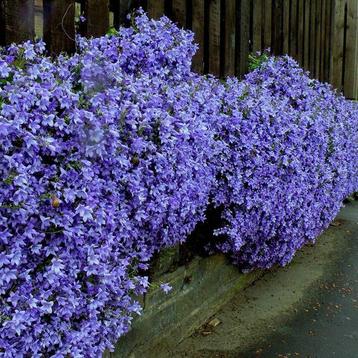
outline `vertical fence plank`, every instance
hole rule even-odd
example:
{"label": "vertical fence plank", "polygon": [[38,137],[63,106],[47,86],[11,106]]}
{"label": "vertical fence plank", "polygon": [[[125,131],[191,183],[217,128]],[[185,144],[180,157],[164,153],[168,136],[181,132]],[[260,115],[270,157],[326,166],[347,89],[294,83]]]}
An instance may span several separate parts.
{"label": "vertical fence plank", "polygon": [[192,0],[192,30],[195,35],[195,41],[199,47],[193,59],[193,68],[196,72],[201,73],[204,71],[204,34],[205,22],[206,20],[204,14],[204,0]]}
{"label": "vertical fence plank", "polygon": [[148,0],[147,5],[147,10],[150,17],[157,19],[161,17],[164,13],[165,11],[164,0]]}
{"label": "vertical fence plank", "polygon": [[75,29],[74,20],[75,8],[73,0],[44,0],[44,39],[48,46],[52,55],[62,52],[73,52],[75,45]]}
{"label": "vertical fence plank", "polygon": [[107,31],[109,27],[109,0],[84,0],[83,5],[83,10],[85,18],[86,18],[85,27],[86,36],[90,36],[97,37],[104,35]]}
{"label": "vertical fence plank", "polygon": [[298,21],[297,46],[297,59],[300,65],[303,66],[304,46],[304,0],[298,0],[298,9],[297,14],[298,18],[297,23]]}
{"label": "vertical fence plank", "polygon": [[324,65],[325,61],[326,49],[325,45],[326,31],[326,20],[325,16],[326,10],[326,0],[320,0],[322,1],[321,6],[321,30],[320,49],[321,47],[320,56],[320,68],[319,79],[324,82],[325,71],[325,67]]}
{"label": "vertical fence plank", "polygon": [[316,43],[315,64],[315,77],[319,79],[320,72],[320,68],[321,50],[321,10],[322,0],[316,0]]}
{"label": "vertical fence plank", "polygon": [[249,31],[250,23],[250,0],[240,0],[238,3],[236,22],[236,28],[237,32],[236,41],[236,75],[241,77],[247,72],[248,68],[248,61],[250,34],[250,29]]}
{"label": "vertical fence plank", "polygon": [[186,0],[172,0],[172,20],[177,23],[182,27],[186,27],[186,23],[187,17],[186,19],[187,12],[186,5]]}
{"label": "vertical fence plank", "polygon": [[333,27],[334,25],[332,44],[332,65],[331,82],[338,90],[342,90],[342,84],[343,62],[343,56],[344,50],[343,46],[344,40],[344,2],[339,0],[334,0]]}
{"label": "vertical fence plank", "polygon": [[295,58],[297,58],[297,0],[291,0],[290,5],[290,36],[289,51],[291,56]]}
{"label": "vertical fence plank", "polygon": [[235,73],[235,45],[236,25],[236,21],[235,17],[236,11],[236,4],[235,0],[226,0],[225,5],[225,24],[224,55],[224,71],[225,75],[233,76]]}
{"label": "vertical fence plank", "polygon": [[331,10],[332,6],[331,5],[332,1],[330,0],[325,0],[326,4],[325,23],[325,45],[324,43],[325,51],[325,58],[324,69],[325,67],[324,76],[324,81],[328,82],[329,80],[330,66],[331,46],[332,48],[331,39],[331,30],[332,26],[331,19]]}
{"label": "vertical fence plank", "polygon": [[358,99],[358,4],[357,0],[347,0],[347,21],[346,36],[345,65],[344,93],[347,98]]}
{"label": "vertical fence plank", "polygon": [[284,1],[283,6],[283,54],[288,54],[289,52],[290,29],[290,0],[288,1]]}
{"label": "vertical fence plank", "polygon": [[35,0],[34,5],[34,25],[35,37],[39,38],[43,38],[43,5],[42,0]]}
{"label": "vertical fence plank", "polygon": [[0,3],[0,32],[1,30],[0,38],[1,44],[9,44],[15,42],[20,42],[34,38],[34,0],[2,0]]}
{"label": "vertical fence plank", "polygon": [[271,47],[272,41],[271,37],[272,19],[272,0],[265,0],[263,4],[263,9],[264,13],[263,14],[262,19],[264,23],[263,30],[263,48],[266,49],[270,47]]}
{"label": "vertical fence plank", "polygon": [[316,11],[316,2],[315,0],[311,0],[310,3],[310,47],[309,54],[310,52],[309,59],[309,70],[311,74],[311,76],[314,76],[315,65],[315,61],[316,41],[316,35],[315,37],[316,31],[315,23]]}
{"label": "vertical fence plank", "polygon": [[263,4],[261,0],[253,0],[253,41],[252,48],[254,53],[261,50],[261,37],[262,31],[261,27],[262,23],[262,6]]}
{"label": "vertical fence plank", "polygon": [[221,0],[211,0],[209,4],[209,57],[208,62],[209,68],[209,72],[217,76],[220,76],[220,54],[220,41],[221,33],[220,28],[221,4]]}
{"label": "vertical fence plank", "polygon": [[304,25],[304,49],[303,64],[304,68],[308,70],[309,68],[309,54],[310,34],[310,0],[305,0],[304,7],[304,20],[305,18]]}
{"label": "vertical fence plank", "polygon": [[275,17],[273,23],[272,31],[273,31],[272,37],[273,45],[272,47],[274,54],[280,55],[283,51],[283,4],[284,0],[274,0],[274,7],[273,12]]}

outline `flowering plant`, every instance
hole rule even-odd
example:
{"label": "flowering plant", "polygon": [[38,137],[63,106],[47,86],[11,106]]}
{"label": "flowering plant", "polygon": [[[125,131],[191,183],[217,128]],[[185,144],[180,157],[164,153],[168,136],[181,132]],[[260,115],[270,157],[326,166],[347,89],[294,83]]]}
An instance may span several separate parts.
{"label": "flowering plant", "polygon": [[240,82],[236,79],[228,79],[223,100],[223,116],[218,123],[217,136],[226,147],[221,153],[219,168],[220,178],[213,193],[213,199],[217,207],[221,208],[224,225],[215,232],[221,239],[217,249],[230,253],[236,263],[243,269],[268,268],[275,264],[285,265],[291,260],[296,250],[309,241],[313,241],[326,228],[337,213],[344,198],[358,188],[358,106],[334,92],[330,86],[311,79],[292,58],[287,56],[278,58],[270,57]]}
{"label": "flowering plant", "polygon": [[[132,317],[141,307],[134,297],[148,289],[148,279],[143,273],[155,251],[183,241],[204,218],[209,203],[222,212],[223,223],[216,233],[221,239],[214,248],[229,253],[242,268],[268,267],[276,263],[285,264],[305,241],[314,239],[335,215],[343,198],[357,188],[357,107],[334,93],[328,86],[312,80],[289,58],[269,59],[242,81],[227,79],[224,83],[210,76],[200,76],[190,71],[191,59],[195,51],[192,33],[179,29],[166,18],[156,21],[139,12],[130,27],[97,39],[78,38],[78,52],[72,56],[61,55],[55,59],[46,58],[44,44],[27,42],[0,51],[0,355],[6,357],[96,357],[128,331]],[[163,282],[161,288],[167,292],[171,288]]]}
{"label": "flowering plant", "polygon": [[183,240],[203,216],[214,177],[214,168],[209,165],[209,157],[215,152],[213,134],[206,122],[211,115],[211,102],[217,102],[206,89],[206,80],[196,77],[190,78],[188,54],[193,53],[192,36],[170,24],[166,18],[156,22],[142,14],[135,19],[136,29],[121,29],[119,35],[90,40],[79,39],[79,52],[71,57],[62,55],[53,60],[45,56],[43,42],[14,45],[2,50],[0,61],[1,88],[0,137],[0,302],[0,352],[4,357],[23,356],[98,356],[107,347],[111,348],[117,339],[127,331],[133,314],[141,310],[133,296],[144,292],[148,285],[147,278],[137,272],[145,268],[154,251]]}

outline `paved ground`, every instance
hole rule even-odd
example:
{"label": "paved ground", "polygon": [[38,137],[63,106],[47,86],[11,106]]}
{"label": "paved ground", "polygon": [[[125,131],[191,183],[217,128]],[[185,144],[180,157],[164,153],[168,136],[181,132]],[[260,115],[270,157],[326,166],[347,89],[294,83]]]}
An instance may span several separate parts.
{"label": "paved ground", "polygon": [[218,325],[214,328],[205,325],[191,337],[179,343],[171,351],[159,352],[157,357],[263,357],[358,358],[358,201],[344,207],[335,222],[317,242],[314,246],[305,247],[289,266],[268,272],[265,276],[222,308],[213,318]]}

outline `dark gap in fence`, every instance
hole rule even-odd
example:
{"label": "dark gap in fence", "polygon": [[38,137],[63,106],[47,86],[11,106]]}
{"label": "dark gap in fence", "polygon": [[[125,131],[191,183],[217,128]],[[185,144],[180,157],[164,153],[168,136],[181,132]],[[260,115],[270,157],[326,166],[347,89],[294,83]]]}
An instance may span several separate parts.
{"label": "dark gap in fence", "polygon": [[193,12],[192,13],[193,1],[191,0],[186,0],[186,9],[187,13],[186,22],[186,26],[187,28],[192,30]]}
{"label": "dark gap in fence", "polygon": [[173,2],[176,0],[171,0],[173,1],[165,1],[164,4],[164,14],[169,17],[172,17],[173,15],[172,9],[173,7]]}

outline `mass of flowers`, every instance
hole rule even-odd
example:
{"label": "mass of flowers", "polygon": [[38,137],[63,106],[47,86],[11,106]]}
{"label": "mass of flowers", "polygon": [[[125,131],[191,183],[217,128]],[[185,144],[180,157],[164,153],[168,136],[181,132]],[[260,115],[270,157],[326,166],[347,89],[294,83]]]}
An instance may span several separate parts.
{"label": "mass of flowers", "polygon": [[244,270],[256,268],[268,268],[276,264],[285,265],[290,261],[296,251],[309,241],[314,241],[336,216],[344,199],[358,188],[358,104],[336,94],[329,85],[310,79],[291,57],[270,58],[261,67],[249,73],[241,83],[236,79],[227,79],[222,112],[223,116],[219,120],[216,132],[226,147],[221,153],[217,186],[212,192],[213,202],[221,210],[222,226],[214,232],[220,238],[217,249],[230,253],[234,261]]}
{"label": "mass of flowers", "polygon": [[[142,309],[134,297],[145,292],[149,284],[145,272],[154,253],[161,249],[183,242],[199,223],[204,221],[208,206],[218,209],[222,219],[209,249],[228,253],[242,270],[288,263],[303,244],[316,238],[335,216],[346,196],[358,189],[358,108],[327,85],[313,80],[289,57],[270,58],[241,81],[231,78],[221,81],[211,76],[202,76],[191,72],[191,60],[196,50],[192,33],[178,28],[166,18],[151,21],[141,10],[132,20],[132,26],[96,39],[78,38],[76,54],[70,56],[62,55],[55,59],[47,57],[44,42],[15,45],[0,50],[0,357],[100,357],[106,348],[113,349],[116,340],[129,330],[132,317]],[[162,283],[163,290],[169,292],[171,287]]]}

